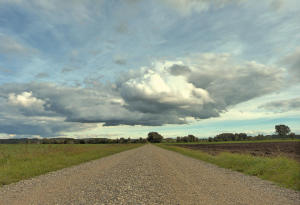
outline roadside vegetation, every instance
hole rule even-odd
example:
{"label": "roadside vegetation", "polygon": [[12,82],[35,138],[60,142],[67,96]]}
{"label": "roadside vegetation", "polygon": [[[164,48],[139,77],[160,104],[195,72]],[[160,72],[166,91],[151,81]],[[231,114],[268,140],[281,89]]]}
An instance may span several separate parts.
{"label": "roadside vegetation", "polygon": [[62,144],[58,145],[52,144],[45,145],[31,144],[17,144],[13,145],[7,144],[0,144],[0,186],[12,183],[24,179],[26,179],[52,171],[53,171],[92,160],[141,146],[143,144],[98,144],[91,145],[72,144],[66,145]]}
{"label": "roadside vegetation", "polygon": [[273,158],[257,156],[253,156],[248,154],[236,154],[224,152],[214,156],[204,152],[176,146],[171,144],[160,144],[157,146],[173,151],[178,152],[187,156],[191,157],[211,163],[215,164],[221,167],[231,169],[237,171],[242,172],[248,175],[256,176],[263,179],[272,181],[279,185],[297,190],[300,190],[300,163],[294,160],[281,156],[275,157]]}

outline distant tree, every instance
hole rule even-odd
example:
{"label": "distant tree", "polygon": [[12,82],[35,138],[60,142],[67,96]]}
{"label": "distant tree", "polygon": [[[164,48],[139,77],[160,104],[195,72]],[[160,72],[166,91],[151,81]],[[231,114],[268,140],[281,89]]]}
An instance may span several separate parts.
{"label": "distant tree", "polygon": [[148,135],[147,140],[152,143],[158,143],[162,141],[163,140],[163,136],[156,132],[152,132],[148,133]]}
{"label": "distant tree", "polygon": [[224,133],[220,134],[214,137],[214,141],[231,141],[235,140],[235,134],[231,133]]}
{"label": "distant tree", "polygon": [[238,139],[239,140],[247,140],[248,137],[246,133],[239,133],[238,135],[237,133]]}
{"label": "distant tree", "polygon": [[191,134],[187,136],[189,142],[197,142],[198,140],[198,138],[193,135],[192,136]]}
{"label": "distant tree", "polygon": [[80,139],[82,140],[79,140],[80,145],[81,144],[85,144],[85,140],[84,139]]}
{"label": "distant tree", "polygon": [[295,133],[291,132],[289,135],[290,138],[295,139],[296,136]]}
{"label": "distant tree", "polygon": [[276,125],[275,127],[276,133],[280,136],[284,136],[288,135],[291,131],[289,127],[285,125],[281,124],[283,125]]}

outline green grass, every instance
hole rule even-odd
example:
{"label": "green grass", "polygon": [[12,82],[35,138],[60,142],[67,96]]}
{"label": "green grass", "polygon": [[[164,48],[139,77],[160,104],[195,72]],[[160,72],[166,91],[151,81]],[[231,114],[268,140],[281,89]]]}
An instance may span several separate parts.
{"label": "green grass", "polygon": [[263,179],[272,181],[281,186],[294,189],[296,190],[300,190],[300,163],[294,160],[283,157],[267,158],[269,157],[258,157],[250,155],[243,154],[221,153],[215,156],[206,153],[198,150],[193,150],[186,148],[164,144],[160,144],[157,146],[173,151],[178,152],[185,155],[211,163],[215,164],[221,167],[226,168],[245,173],[245,174],[250,175],[256,176]]}
{"label": "green grass", "polygon": [[143,144],[93,144],[87,145],[73,144],[61,144],[57,145],[53,144],[46,145],[28,144],[17,144],[15,145],[0,145],[0,186],[12,183],[24,179],[26,179],[52,171],[53,171],[84,162],[96,159],[140,146]]}
{"label": "green grass", "polygon": [[259,143],[276,142],[300,142],[300,139],[271,139],[269,140],[253,140],[237,141],[227,141],[211,142],[180,142],[168,143],[170,142],[165,142],[165,144],[172,144],[176,145],[181,144],[222,144],[239,143]]}

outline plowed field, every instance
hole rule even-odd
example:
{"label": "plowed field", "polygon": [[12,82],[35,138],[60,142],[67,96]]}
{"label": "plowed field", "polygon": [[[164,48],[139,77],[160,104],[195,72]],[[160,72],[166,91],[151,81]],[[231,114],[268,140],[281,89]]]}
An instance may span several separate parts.
{"label": "plowed field", "polygon": [[295,159],[300,162],[300,142],[265,142],[259,143],[236,143],[214,144],[183,144],[177,145],[184,147],[192,149],[201,150],[213,155],[215,155],[221,152],[228,152],[235,153],[250,154],[256,156],[267,156],[269,157],[282,155],[290,158]]}

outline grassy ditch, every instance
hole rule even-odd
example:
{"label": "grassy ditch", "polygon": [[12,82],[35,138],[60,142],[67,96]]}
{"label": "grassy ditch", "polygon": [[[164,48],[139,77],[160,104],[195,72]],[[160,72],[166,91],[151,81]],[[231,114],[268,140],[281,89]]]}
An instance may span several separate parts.
{"label": "grassy ditch", "polygon": [[58,144],[60,145],[50,144],[46,145],[30,144],[4,145],[0,145],[0,186],[12,183],[24,179],[26,179],[52,171],[53,171],[84,162],[96,159],[113,154],[141,146],[143,144],[93,144],[87,145],[73,144],[75,145],[67,144]]}
{"label": "grassy ditch", "polygon": [[197,150],[193,150],[186,148],[165,144],[160,144],[157,146],[173,151],[178,152],[185,155],[211,163],[215,164],[221,167],[226,168],[245,173],[245,174],[250,175],[256,176],[263,179],[272,181],[281,186],[294,189],[296,190],[300,190],[300,163],[294,160],[283,157],[276,157],[272,158],[264,157],[260,157],[244,154],[235,154],[223,152],[215,156],[206,153],[202,151]]}

